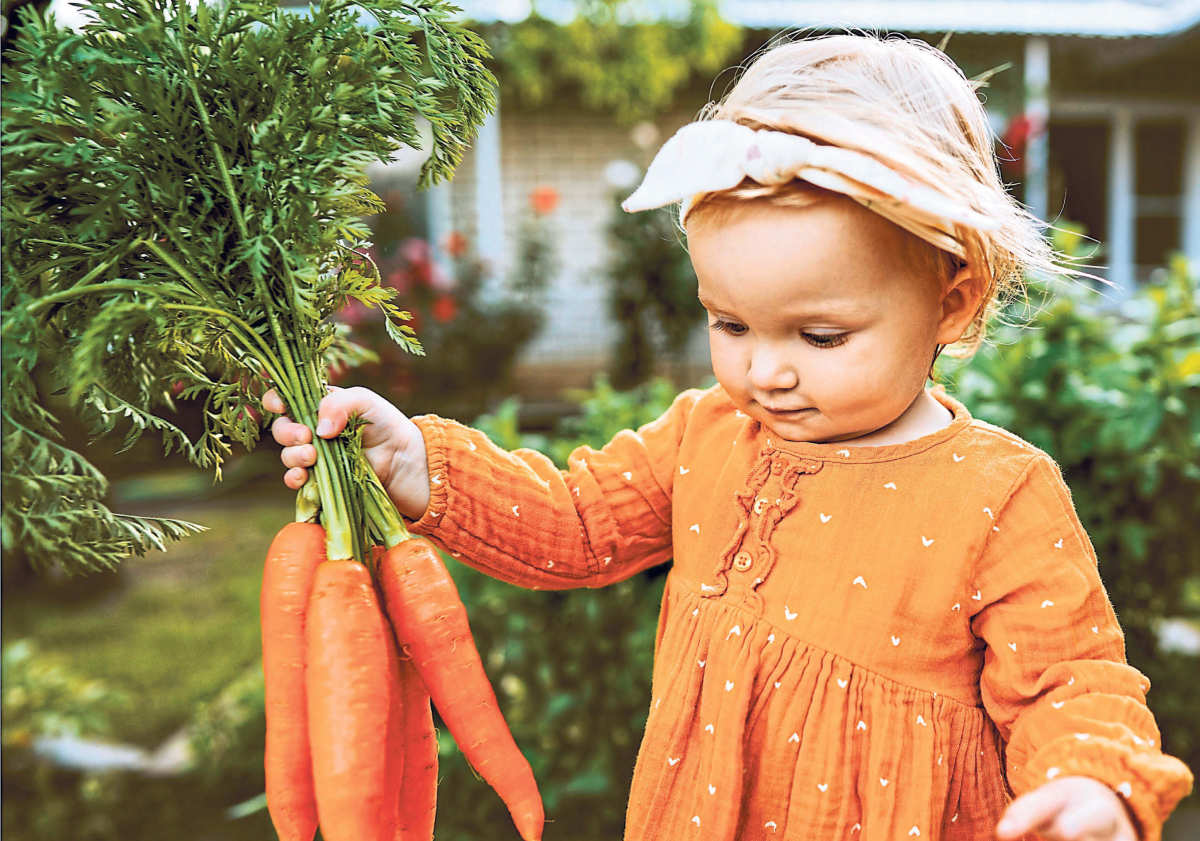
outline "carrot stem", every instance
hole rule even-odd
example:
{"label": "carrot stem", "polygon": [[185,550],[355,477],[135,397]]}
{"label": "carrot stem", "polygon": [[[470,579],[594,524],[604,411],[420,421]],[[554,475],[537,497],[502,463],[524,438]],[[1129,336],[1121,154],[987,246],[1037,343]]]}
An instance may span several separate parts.
{"label": "carrot stem", "polygon": [[412,537],[395,507],[378,478],[372,470],[366,488],[367,492],[364,500],[368,519],[379,532],[386,548],[390,549]]}
{"label": "carrot stem", "polygon": [[296,522],[316,522],[321,508],[319,491],[316,478],[312,478],[303,485],[297,495],[296,506]]}
{"label": "carrot stem", "polygon": [[[366,548],[362,544],[358,530],[351,527],[348,510],[340,503],[354,490],[347,480],[345,459],[333,456],[340,445],[317,438],[314,442],[318,451],[317,472],[324,480],[320,484],[324,526],[327,534],[327,556],[331,559],[355,559],[364,563]],[[209,142],[235,223],[243,242],[251,240],[239,199],[224,153],[217,139],[197,85],[186,27],[180,27],[180,45],[189,87],[204,134]],[[265,308],[269,326],[276,344],[280,349],[283,368],[277,381],[286,380],[292,397],[301,393],[307,400],[290,402],[292,410],[305,425],[315,428],[315,418],[311,417],[319,404],[319,377],[303,375],[292,356],[291,347],[276,315],[275,308],[269,306]],[[252,271],[256,295],[262,302],[272,299],[261,271]],[[180,0],[179,5],[181,19],[185,19],[187,6]]]}

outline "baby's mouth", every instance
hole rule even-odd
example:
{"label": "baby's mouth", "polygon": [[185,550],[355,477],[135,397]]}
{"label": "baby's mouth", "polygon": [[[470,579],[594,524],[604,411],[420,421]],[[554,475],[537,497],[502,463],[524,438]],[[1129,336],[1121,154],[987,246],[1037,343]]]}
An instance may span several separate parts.
{"label": "baby's mouth", "polygon": [[766,413],[772,417],[781,418],[794,418],[815,410],[811,407],[791,409],[787,408],[775,408],[763,405],[762,407]]}

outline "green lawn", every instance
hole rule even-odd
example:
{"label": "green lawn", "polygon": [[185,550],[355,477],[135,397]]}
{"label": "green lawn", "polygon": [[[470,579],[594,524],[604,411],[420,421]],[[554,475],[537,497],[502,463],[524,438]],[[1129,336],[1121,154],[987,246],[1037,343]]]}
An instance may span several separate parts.
{"label": "green lawn", "polygon": [[[277,480],[254,482],[213,500],[150,506],[142,502],[135,513],[183,518],[207,526],[209,531],[169,546],[167,552],[127,560],[115,583],[97,578],[92,586],[103,592],[95,597],[65,599],[60,589],[36,586],[19,593],[4,592],[2,630],[6,644],[26,636],[35,639],[40,649],[82,676],[100,679],[128,696],[128,704],[114,716],[114,737],[151,748],[184,724],[198,704],[209,699],[260,657],[259,596],[263,558],[274,533],[294,517],[294,495]],[[70,589],[77,594],[86,582],[75,582]]]}

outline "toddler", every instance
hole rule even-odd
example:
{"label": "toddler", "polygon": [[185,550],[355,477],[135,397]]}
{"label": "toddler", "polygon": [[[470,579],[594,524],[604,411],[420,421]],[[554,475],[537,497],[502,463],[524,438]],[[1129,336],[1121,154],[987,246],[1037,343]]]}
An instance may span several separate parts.
{"label": "toddler", "polygon": [[[926,381],[941,349],[967,356],[979,345],[988,317],[1026,272],[1055,270],[1037,222],[1009,197],[998,178],[987,119],[970,82],[942,54],[918,42],[834,35],[784,44],[762,53],[724,99],[664,145],[626,210],[683,202],[681,216],[709,325],[715,387],[683,392],[661,418],[598,449],[579,448],[563,472],[533,450],[504,452],[477,431],[435,415],[410,419],[365,388],[336,390],[322,401],[316,435],[335,437],[353,413],[364,416],[366,453],[401,514],[453,556],[499,579],[534,589],[605,586],[672,559],[659,616],[651,707],[629,794],[627,841],[790,839],[881,841],[908,839],[1158,839],[1163,821],[1192,784],[1190,771],[1160,750],[1158,729],[1144,701],[1149,681],[1125,662],[1123,636],[1097,572],[1097,561],[1054,460],[1013,434],[972,418],[966,407]],[[310,430],[281,416],[273,426],[292,489],[300,487],[316,457]],[[273,391],[263,405],[287,411]]]}

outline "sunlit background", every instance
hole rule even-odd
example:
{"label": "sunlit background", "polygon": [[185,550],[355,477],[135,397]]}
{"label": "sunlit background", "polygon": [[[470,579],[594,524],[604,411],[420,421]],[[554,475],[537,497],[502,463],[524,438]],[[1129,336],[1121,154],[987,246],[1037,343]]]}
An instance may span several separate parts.
{"label": "sunlit background", "polygon": [[[972,363],[943,368],[942,379],[977,414],[1044,447],[1063,467],[1126,635],[1129,661],[1151,678],[1150,705],[1163,731],[1163,748],[1200,771],[1200,357],[1196,279],[1200,269],[1200,3],[1193,0],[726,0],[541,0],[466,1],[463,17],[491,46],[500,102],[448,184],[415,190],[422,152],[410,148],[369,172],[387,211],[366,218],[374,233],[371,255],[409,310],[430,355],[414,360],[389,344],[377,313],[353,306],[339,315],[381,361],[334,375],[335,383],[368,385],[411,414],[435,412],[477,425],[506,447],[532,446],[564,463],[568,451],[656,417],[679,389],[713,382],[688,258],[667,211],[630,216],[618,210],[658,146],[733,83],[736,67],[778,36],[862,29],[897,33],[939,44],[982,88],[1006,184],[1052,228],[1056,245],[1112,284],[1101,298],[1089,286],[1033,290],[1044,304],[1028,330],[1006,330]],[[278,449],[269,439],[230,462],[221,484],[146,440],[118,457],[118,438],[91,443],[65,419],[64,431],[113,482],[109,503],[118,511],[176,517],[205,524],[210,531],[109,573],[70,579],[34,575],[26,559],[7,554],[3,564],[3,832],[12,839],[140,839],[201,841],[275,838],[262,801],[263,706],[257,607],[262,559],[271,537],[292,515],[294,496],[282,485]],[[654,631],[665,566],[603,591],[535,593],[500,584],[451,561],[481,651],[516,740],[530,757],[547,805],[547,838],[588,841],[620,838],[625,800],[648,703]],[[437,838],[449,840],[516,838],[501,801],[468,767],[443,729]],[[4,2],[6,52],[19,32],[18,8],[49,10],[63,26],[83,26],[87,14],[69,3]],[[1193,794],[1167,825],[1167,841],[1200,838],[1200,800]],[[183,403],[178,423],[193,429],[196,407]]]}

